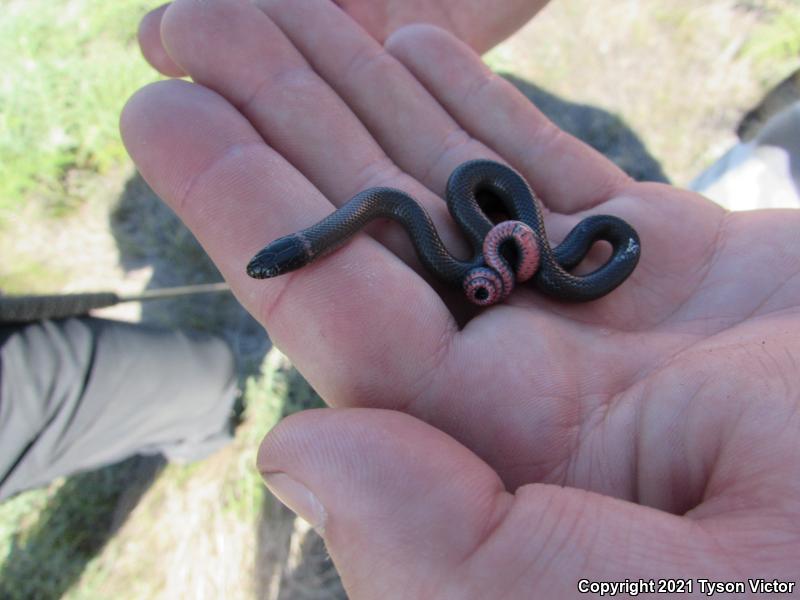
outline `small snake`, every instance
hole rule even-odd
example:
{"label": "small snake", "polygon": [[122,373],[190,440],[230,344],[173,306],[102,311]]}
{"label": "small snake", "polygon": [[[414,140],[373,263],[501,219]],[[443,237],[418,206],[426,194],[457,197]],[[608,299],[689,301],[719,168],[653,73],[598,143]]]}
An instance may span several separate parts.
{"label": "small snake", "polygon": [[[446,197],[449,211],[473,248],[470,260],[461,260],[451,255],[443,243],[429,215],[412,197],[397,189],[378,187],[363,191],[317,224],[276,240],[257,253],[247,266],[247,273],[255,279],[272,278],[300,268],[339,247],[369,222],[380,217],[398,221],[406,230],[424,267],[442,282],[463,288],[469,300],[485,307],[506,299],[517,284],[530,280],[542,292],[559,300],[588,301],[606,295],[622,283],[633,271],[639,260],[640,244],[637,232],[624,220],[608,215],[592,215],[580,221],[559,245],[553,249],[548,242],[539,201],[522,177],[511,168],[489,160],[474,160],[458,166],[448,180]],[[597,240],[605,240],[612,245],[612,256],[595,271],[579,277],[568,272],[581,262]],[[488,217],[499,213],[505,218],[497,223]]]}

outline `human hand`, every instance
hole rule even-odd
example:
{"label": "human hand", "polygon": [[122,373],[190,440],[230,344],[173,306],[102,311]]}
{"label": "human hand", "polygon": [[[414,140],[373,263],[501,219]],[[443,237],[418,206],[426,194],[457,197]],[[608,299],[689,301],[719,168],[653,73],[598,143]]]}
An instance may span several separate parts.
{"label": "human hand", "polygon": [[[489,11],[484,0],[334,0],[333,2],[346,12],[377,40],[382,43],[396,30],[405,25],[416,23],[434,24],[451,32],[478,52],[483,53],[506,38],[530,20],[550,0],[501,0],[493,3]],[[139,34],[140,46],[145,57],[152,66],[165,75],[176,77],[187,74],[171,58],[161,44],[160,25],[164,11],[169,7],[168,3],[152,11],[142,19]],[[277,0],[255,0],[255,4],[268,12]]]}
{"label": "human hand", "polygon": [[[490,73],[469,49],[441,30],[422,25],[401,29],[382,48],[326,0],[286,0],[260,11],[246,2],[178,0],[164,16],[162,40],[172,59],[198,83],[167,81],[148,86],[130,101],[121,119],[125,141],[143,176],[193,230],[243,303],[268,329],[272,338],[334,409],[302,412],[283,421],[265,439],[258,463],[273,490],[320,529],[352,598],[570,597],[576,594],[579,579],[614,581],[667,578],[723,580],[796,576],[800,551],[800,335],[800,214],[795,210],[728,213],[699,196],[662,185],[632,182],[605,158],[555,128],[511,85]],[[587,214],[610,213],[631,222],[642,238],[642,259],[632,277],[606,298],[583,305],[558,304],[524,288],[459,328],[453,314],[465,300],[439,296],[418,271],[406,234],[392,224],[374,228],[327,258],[279,279],[258,282],[245,275],[245,264],[265,243],[315,222],[362,189],[380,185],[401,188],[424,203],[450,248],[465,248],[440,199],[448,176],[456,166],[475,157],[505,161],[521,172],[546,202],[548,233],[557,241]]]}

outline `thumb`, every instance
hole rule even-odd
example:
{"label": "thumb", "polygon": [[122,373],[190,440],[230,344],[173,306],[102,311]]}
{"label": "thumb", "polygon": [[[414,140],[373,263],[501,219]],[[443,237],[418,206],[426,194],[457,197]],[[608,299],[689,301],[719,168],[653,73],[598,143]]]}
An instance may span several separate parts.
{"label": "thumb", "polygon": [[714,540],[706,540],[690,520],[585,491],[540,484],[524,486],[512,495],[505,490],[497,474],[470,451],[439,430],[403,413],[374,409],[323,409],[301,412],[285,419],[265,438],[259,453],[259,468],[272,492],[322,534],[350,598],[557,598],[579,596],[579,582],[589,582],[721,576],[721,570],[711,557],[718,549]]}
{"label": "thumb", "polygon": [[463,560],[500,521],[513,498],[504,489],[499,477],[472,453],[440,431],[400,412],[375,409],[322,409],[305,411],[286,418],[271,431],[259,448],[258,467],[271,491],[321,533],[351,598],[435,597],[432,586],[439,586],[449,570]]}

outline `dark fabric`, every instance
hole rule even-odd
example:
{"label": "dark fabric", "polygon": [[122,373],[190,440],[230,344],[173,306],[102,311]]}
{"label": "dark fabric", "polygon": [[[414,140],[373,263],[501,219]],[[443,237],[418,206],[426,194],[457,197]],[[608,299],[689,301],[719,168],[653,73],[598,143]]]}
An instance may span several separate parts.
{"label": "dark fabric", "polygon": [[46,321],[20,326],[0,326],[0,500],[26,489],[47,483],[54,478],[117,461],[134,454],[164,453],[168,458],[190,460],[207,454],[230,440],[230,417],[236,394],[234,359],[229,347],[220,339],[92,318],[75,318],[57,321]]}

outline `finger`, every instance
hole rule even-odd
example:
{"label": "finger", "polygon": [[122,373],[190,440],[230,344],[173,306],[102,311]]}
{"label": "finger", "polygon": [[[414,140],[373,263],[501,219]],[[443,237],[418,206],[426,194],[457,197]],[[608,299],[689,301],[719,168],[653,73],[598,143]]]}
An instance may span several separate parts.
{"label": "finger", "polygon": [[382,46],[330,0],[262,0],[258,3],[307,59],[313,68],[348,105],[395,164],[440,196],[444,196],[447,179],[455,167],[466,161],[478,158],[501,160],[498,155],[469,136],[400,62],[385,52]]}
{"label": "finger", "polygon": [[169,77],[182,77],[186,74],[172,59],[164,48],[161,38],[161,23],[163,15],[170,4],[165,4],[146,14],[141,20],[138,32],[138,40],[142,54],[149,64],[159,72]]}
{"label": "finger", "polygon": [[291,356],[295,363],[322,395],[334,402],[401,404],[427,384],[426,375],[456,328],[438,296],[412,271],[379,244],[362,236],[324,260],[287,276],[268,281],[255,281],[245,275],[245,264],[266,242],[298,229],[307,219],[316,220],[331,210],[330,204],[288,163],[264,142],[246,119],[221,97],[203,87],[175,80],[154,84],[135,94],[123,111],[121,127],[125,144],[145,179],[190,227],[233,288],[239,300],[267,327],[275,343]]}
{"label": "finger", "polygon": [[[165,15],[162,30],[170,54],[195,80],[223,95],[247,117],[270,145],[296,167],[327,197],[336,205],[341,205],[357,193],[369,187],[386,186],[402,189],[414,197],[428,210],[447,244],[458,252],[465,244],[450,223],[444,203],[431,192],[397,168],[346,104],[314,70],[274,23],[263,13],[245,0],[222,0],[200,3],[190,0],[177,0]],[[383,242],[410,263],[415,255],[405,234],[393,227],[379,236]]]}
{"label": "finger", "polygon": [[407,415],[388,411],[358,409],[310,411],[288,417],[265,438],[257,461],[268,485],[277,496],[320,530],[351,598],[522,598],[539,597],[556,598],[576,596],[578,580],[615,581],[646,579],[731,576],[729,570],[712,557],[725,553],[724,540],[710,535],[690,520],[580,490],[547,485],[527,485],[512,495],[504,490],[497,476],[485,463],[445,434]]}
{"label": "finger", "polygon": [[510,499],[497,476],[465,448],[439,431],[399,412],[364,409],[306,411],[289,417],[269,433],[259,451],[258,464],[267,484],[281,500],[321,531],[351,598],[407,597],[412,598],[449,597],[431,592],[449,568],[457,566],[480,542],[483,535],[492,531],[507,510]]}
{"label": "finger", "polygon": [[399,30],[386,41],[386,49],[401,61],[470,135],[495,151],[525,176],[550,209],[560,212],[572,213],[589,208],[611,197],[629,181],[628,177],[610,161],[588,146],[557,128],[520,92],[510,83],[492,72],[469,47],[441,29],[426,25],[412,25]]}
{"label": "finger", "polygon": [[388,35],[400,26],[424,21],[447,29],[466,42],[477,51],[483,53],[509,36],[523,25],[546,4],[547,0],[506,0],[500,5],[493,7],[492,14],[488,16],[483,0],[463,0],[452,2],[402,3],[406,6],[398,10],[388,10],[392,5],[388,2],[366,2],[362,0],[340,0],[335,2],[382,43]]}

